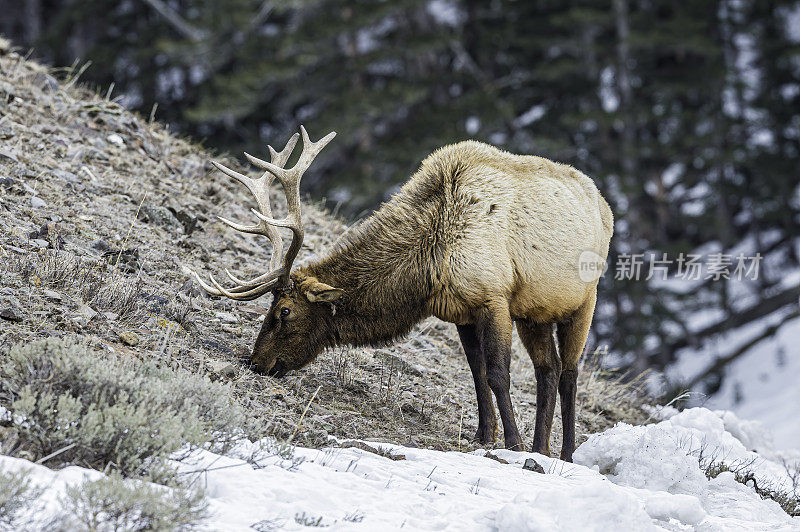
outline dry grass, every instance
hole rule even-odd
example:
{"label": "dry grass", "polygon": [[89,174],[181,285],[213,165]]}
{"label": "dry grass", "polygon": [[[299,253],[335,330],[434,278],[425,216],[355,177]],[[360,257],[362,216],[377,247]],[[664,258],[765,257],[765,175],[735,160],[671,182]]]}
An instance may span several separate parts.
{"label": "dry grass", "polygon": [[691,451],[698,459],[701,468],[708,479],[713,479],[724,473],[731,473],[735,481],[753,489],[762,499],[769,499],[777,502],[786,513],[794,518],[800,516],[800,464],[784,462],[787,474],[791,481],[791,486],[780,485],[765,479],[758,475],[755,471],[756,460],[744,461],[728,461],[714,454],[709,454],[705,444]]}
{"label": "dry grass", "polygon": [[[125,356],[158,358],[170,365],[230,380],[241,402],[276,435],[304,445],[324,445],[329,434],[351,439],[374,439],[439,449],[473,449],[469,441],[478,423],[472,379],[453,326],[430,319],[418,325],[406,339],[388,348],[337,349],[324,353],[313,365],[282,380],[256,375],[238,366],[221,372],[248,354],[262,317],[253,306],[205,296],[187,283],[186,266],[219,274],[226,265],[244,275],[254,275],[268,264],[267,242],[232,232],[216,221],[216,215],[246,221],[251,201],[242,187],[209,168],[209,154],[196,145],[171,135],[164,126],[136,117],[115,103],[75,84],[76,71],[67,72],[71,87],[56,83],[47,70],[0,44],[0,153],[0,312],[8,308],[14,321],[1,321],[0,353],[17,341],[70,333],[85,337],[92,344]],[[579,379],[578,438],[623,420],[633,423],[644,421],[638,387],[607,379],[598,366],[589,364]],[[524,438],[531,443],[535,408],[533,366],[516,340],[512,365],[512,393]],[[348,227],[313,204],[305,204],[306,236],[299,262],[324,252]],[[278,196],[275,208],[279,217],[285,210],[284,200]],[[559,447],[560,425],[556,419],[554,447]],[[227,165],[242,170],[234,160]]]}

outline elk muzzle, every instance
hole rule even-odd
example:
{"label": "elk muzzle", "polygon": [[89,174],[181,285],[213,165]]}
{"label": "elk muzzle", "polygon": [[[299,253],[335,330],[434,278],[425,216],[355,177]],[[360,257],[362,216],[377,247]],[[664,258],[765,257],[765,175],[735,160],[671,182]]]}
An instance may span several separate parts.
{"label": "elk muzzle", "polygon": [[281,361],[277,360],[273,365],[266,373],[267,375],[272,377],[281,378],[285,376],[288,370],[284,364]]}

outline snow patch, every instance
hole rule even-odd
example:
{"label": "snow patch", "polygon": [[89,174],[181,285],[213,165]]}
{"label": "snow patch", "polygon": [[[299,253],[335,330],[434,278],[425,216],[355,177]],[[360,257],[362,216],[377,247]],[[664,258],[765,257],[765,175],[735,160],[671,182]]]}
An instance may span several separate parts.
{"label": "snow patch", "polygon": [[[294,463],[271,456],[254,463],[242,459],[259,449],[258,443],[243,441],[228,457],[201,450],[177,464],[182,472],[195,477],[206,492],[212,513],[205,530],[250,531],[255,523],[268,523],[276,530],[305,530],[302,517],[319,521],[331,530],[509,530],[513,531],[630,530],[800,530],[800,518],[791,518],[773,501],[761,499],[753,489],[736,482],[728,472],[708,481],[700,468],[696,452],[700,447],[726,460],[750,460],[756,474],[777,486],[788,480],[781,465],[747,449],[769,443],[759,439],[759,425],[737,419],[732,413],[692,408],[652,425],[634,426],[622,424],[592,437],[575,451],[575,465],[534,453],[492,450],[493,460],[482,450],[469,453],[433,451],[384,443],[367,443],[406,457],[395,461],[360,448],[296,449]],[[72,466],[57,472],[21,459],[0,456],[0,470],[30,469],[35,483],[47,489],[42,498],[44,516],[55,514],[66,487],[103,474]],[[523,469],[522,464],[531,457],[544,467],[545,475]]]}

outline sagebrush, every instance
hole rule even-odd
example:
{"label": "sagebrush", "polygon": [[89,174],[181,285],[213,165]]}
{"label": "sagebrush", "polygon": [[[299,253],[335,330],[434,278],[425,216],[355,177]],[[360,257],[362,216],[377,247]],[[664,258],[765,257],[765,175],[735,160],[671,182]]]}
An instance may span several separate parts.
{"label": "sagebrush", "polygon": [[[800,495],[796,481],[791,489],[785,489],[758,476],[752,468],[753,462],[728,463],[714,456],[705,457],[701,450],[699,459],[702,470],[708,479],[716,478],[723,473],[731,473],[736,481],[751,488],[763,499],[769,499],[777,502],[788,515],[795,517],[800,516]],[[791,477],[792,472],[787,468],[787,472]]]}
{"label": "sagebrush", "polygon": [[194,530],[200,526],[208,513],[208,505],[201,491],[175,488],[167,489],[141,482],[126,480],[115,474],[103,478],[68,487],[61,501],[62,507],[55,530],[84,530],[100,532],[134,531],[181,531]]}
{"label": "sagebrush", "polygon": [[14,426],[18,439],[16,455],[32,460],[44,459],[46,465],[74,464],[101,470],[114,470],[125,476],[147,478],[156,482],[169,482],[175,475],[167,459],[179,451],[188,452],[201,446],[220,452],[227,450],[234,441],[242,436],[248,423],[244,410],[232,397],[229,387],[199,375],[158,365],[154,362],[123,358],[94,350],[84,343],[71,339],[48,338],[25,345],[17,344],[3,354],[0,364],[0,404],[9,410],[17,421]]}
{"label": "sagebrush", "polygon": [[6,530],[10,531],[27,529],[31,528],[30,516],[36,505],[36,501],[42,492],[41,488],[34,485],[27,471],[6,472],[0,469],[0,530]]}

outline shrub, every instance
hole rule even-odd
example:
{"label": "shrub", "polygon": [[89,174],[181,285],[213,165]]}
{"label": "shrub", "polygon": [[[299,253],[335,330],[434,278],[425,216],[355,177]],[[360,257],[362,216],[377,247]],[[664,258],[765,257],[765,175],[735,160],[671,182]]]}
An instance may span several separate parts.
{"label": "shrub", "polygon": [[158,482],[169,482],[176,475],[166,459],[178,450],[187,451],[205,445],[216,452],[224,452],[241,433],[247,419],[241,406],[233,401],[228,387],[183,370],[176,370],[133,359],[126,360],[91,350],[87,345],[70,340],[50,338],[25,345],[16,345],[0,357],[0,404],[12,411],[19,440],[17,454],[33,460],[48,457],[47,464],[69,463],[104,470],[115,470],[126,476],[139,476]]}
{"label": "shrub", "polygon": [[778,503],[787,514],[793,517],[800,517],[800,496],[795,485],[791,491],[771,485],[763,480],[759,479],[751,468],[753,462],[729,464],[713,457],[705,459],[701,449],[700,458],[700,464],[707,478],[712,479],[726,472],[732,473],[736,481],[746,486],[752,487],[755,492],[763,499],[770,499]]}
{"label": "shrub", "polygon": [[62,502],[62,513],[58,518],[58,523],[48,528],[56,530],[85,530],[101,532],[109,531],[143,531],[147,530],[168,531],[184,531],[198,528],[207,515],[207,505],[202,492],[182,489],[166,489],[140,482],[126,481],[118,475],[114,474],[95,481],[88,481],[78,485],[68,487]]}
{"label": "shrub", "polygon": [[23,471],[6,473],[0,469],[0,530],[20,530],[30,528],[31,522],[25,522],[24,513],[31,514],[35,506],[35,501],[41,495],[42,489],[33,486],[28,471]]}

